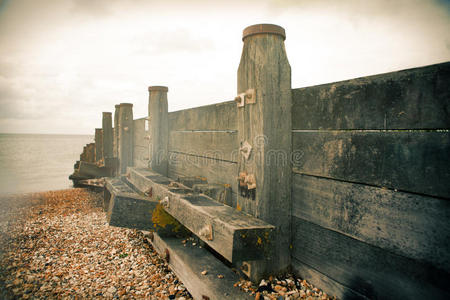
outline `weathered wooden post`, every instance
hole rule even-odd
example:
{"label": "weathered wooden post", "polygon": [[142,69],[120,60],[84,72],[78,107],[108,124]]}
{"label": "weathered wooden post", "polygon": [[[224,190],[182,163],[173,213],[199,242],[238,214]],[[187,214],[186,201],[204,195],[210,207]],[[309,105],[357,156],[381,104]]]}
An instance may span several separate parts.
{"label": "weathered wooden post", "polygon": [[133,104],[129,103],[121,103],[119,108],[118,129],[119,127],[118,140],[118,147],[119,169],[119,174],[125,174],[128,166],[133,166],[133,112],[132,110]]}
{"label": "weathered wooden post", "polygon": [[275,274],[286,271],[290,264],[290,220],[291,198],[291,102],[291,70],[287,57],[284,44],[285,36],[285,30],[280,26],[269,24],[258,24],[246,28],[243,32],[243,50],[238,71],[238,96],[235,100],[238,107],[238,139],[240,143],[240,152],[238,160],[239,179],[238,205],[245,211],[271,224],[276,226],[271,253],[266,261],[244,262],[243,266],[247,274],[253,281],[268,273]]}
{"label": "weathered wooden post", "polygon": [[95,161],[97,162],[102,160],[103,158],[103,132],[101,128],[96,128],[95,131]]}
{"label": "weathered wooden post", "polygon": [[102,113],[103,117],[102,119],[103,139],[103,157],[106,161],[106,158],[112,158],[113,156],[113,141],[112,120],[112,113],[110,112],[104,112]]}
{"label": "weathered wooden post", "polygon": [[167,96],[168,88],[164,86],[151,86],[148,88],[149,94],[148,113],[149,119],[150,141],[149,145],[150,149],[150,167],[155,171],[163,175],[167,176],[168,170],[168,115],[168,103]]}
{"label": "weathered wooden post", "polygon": [[118,144],[119,128],[118,123],[119,125],[119,112],[120,106],[118,103],[116,106],[115,104],[114,123],[114,127],[113,150],[113,156],[117,158],[118,156]]}

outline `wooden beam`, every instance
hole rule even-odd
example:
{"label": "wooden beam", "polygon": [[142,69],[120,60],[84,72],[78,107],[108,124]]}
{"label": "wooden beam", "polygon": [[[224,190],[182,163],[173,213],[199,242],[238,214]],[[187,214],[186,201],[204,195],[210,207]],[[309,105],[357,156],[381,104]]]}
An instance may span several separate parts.
{"label": "wooden beam", "polygon": [[324,132],[293,132],[293,149],[301,154],[300,160],[294,162],[294,168],[299,173],[373,185],[450,199],[450,154],[450,133],[437,131],[424,132],[412,131],[386,132],[334,131]]}
{"label": "wooden beam", "polygon": [[[291,70],[285,50],[284,40],[286,36],[283,28],[277,25],[265,24],[258,24],[247,27],[243,33],[243,49],[238,70],[237,87],[238,100],[243,100],[243,106],[237,107],[238,141],[240,148],[238,158],[238,169],[234,177],[243,175],[237,197],[237,206],[253,209],[246,212],[276,226],[275,240],[273,244],[274,254],[270,261],[265,261],[251,267],[255,272],[249,276],[254,280],[258,280],[266,273],[276,274],[286,272],[290,266],[290,220],[289,216],[291,204],[291,174],[290,157],[292,146],[291,133]],[[270,156],[280,157],[271,162]]]}
{"label": "wooden beam", "polygon": [[165,210],[187,228],[225,258],[233,263],[241,261],[262,259],[271,254],[272,233],[275,227],[261,220],[238,211],[226,205],[222,204],[203,194],[194,194],[193,190],[180,184],[175,188],[170,179],[147,169],[128,168],[128,179],[139,191],[144,191],[154,199],[160,200]]}
{"label": "wooden beam", "polygon": [[154,230],[154,225],[152,220],[153,212],[158,204],[158,201],[154,201],[137,193],[127,185],[124,181],[119,178],[107,178],[105,182],[105,188],[108,192],[109,197],[104,202],[108,205],[107,212],[107,217],[109,225],[134,229],[145,230]]}
{"label": "wooden beam", "polygon": [[[189,242],[183,244],[182,239],[161,237],[155,233],[151,242],[154,248],[161,256],[166,258],[171,269],[183,283],[194,299],[226,300],[227,299],[233,300],[238,299],[253,299],[253,297],[233,285],[239,281],[239,276],[221,262],[209,252],[205,249],[193,245]],[[205,275],[201,273],[207,271]]]}
{"label": "wooden beam", "polygon": [[187,131],[192,130],[237,130],[236,115],[236,106],[234,100],[220,103],[183,110],[172,112],[169,113],[169,125],[171,131],[178,130],[183,130]]}
{"label": "wooden beam", "polygon": [[204,157],[233,162],[237,162],[238,149],[239,147],[237,139],[237,132],[233,131],[212,131],[208,132],[188,131],[171,131],[169,137],[169,151],[173,152],[182,153]]}
{"label": "wooden beam", "polygon": [[450,89],[448,83],[450,79],[450,62],[440,64],[366,77],[293,90],[293,98],[292,117],[293,129],[412,129],[441,129],[450,128],[450,120],[448,108],[450,104]]}
{"label": "wooden beam", "polygon": [[339,283],[371,299],[419,299],[423,298],[442,299],[449,299],[450,295],[450,274],[429,264],[394,254],[386,250],[354,239],[347,236],[293,216],[293,257]]}
{"label": "wooden beam", "polygon": [[148,86],[149,95],[148,110],[150,138],[149,149],[150,168],[159,173],[167,176],[168,172],[168,141],[169,137],[168,112],[168,103],[167,96],[168,88],[164,86]]}

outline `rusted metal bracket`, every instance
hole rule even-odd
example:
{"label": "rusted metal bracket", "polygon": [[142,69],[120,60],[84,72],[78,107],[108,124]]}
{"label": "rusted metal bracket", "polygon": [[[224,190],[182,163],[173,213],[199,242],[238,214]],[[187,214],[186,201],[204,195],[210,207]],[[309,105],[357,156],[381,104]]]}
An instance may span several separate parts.
{"label": "rusted metal bracket", "polygon": [[244,143],[241,142],[241,146],[239,150],[245,158],[247,161],[249,158],[252,150],[252,146],[246,141],[242,142]]}
{"label": "rusted metal bracket", "polygon": [[161,205],[165,208],[169,208],[169,197],[167,196],[163,198],[160,202]]}
{"label": "rusted metal bracket", "polygon": [[237,102],[237,106],[240,107],[244,107],[246,102],[248,104],[252,104],[256,103],[256,99],[255,90],[253,89],[248,89],[246,92],[238,94],[235,98],[234,101]]}
{"label": "rusted metal bracket", "polygon": [[211,224],[209,224],[205,226],[199,231],[199,235],[204,237],[211,241],[213,240],[213,228]]}

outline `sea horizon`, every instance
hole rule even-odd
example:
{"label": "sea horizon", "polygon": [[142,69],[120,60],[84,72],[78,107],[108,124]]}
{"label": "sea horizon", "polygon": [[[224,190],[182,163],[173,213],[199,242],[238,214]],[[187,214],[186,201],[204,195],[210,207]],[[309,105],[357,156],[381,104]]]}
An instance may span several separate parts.
{"label": "sea horizon", "polygon": [[73,171],[73,167],[86,144],[94,141],[94,136],[89,134],[71,134],[49,133],[11,133],[0,133],[0,195],[3,196],[7,195],[65,189],[73,187],[72,183],[68,178]]}

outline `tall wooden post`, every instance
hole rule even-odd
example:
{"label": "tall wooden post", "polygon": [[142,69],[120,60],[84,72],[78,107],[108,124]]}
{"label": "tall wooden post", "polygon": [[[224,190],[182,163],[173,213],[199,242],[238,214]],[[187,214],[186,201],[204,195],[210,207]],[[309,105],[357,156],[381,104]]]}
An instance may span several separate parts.
{"label": "tall wooden post", "polygon": [[151,86],[148,88],[149,94],[148,113],[149,119],[150,141],[150,167],[155,171],[163,175],[167,176],[168,172],[168,103],[167,96],[168,88],[164,86]]}
{"label": "tall wooden post", "polygon": [[97,162],[102,160],[103,158],[103,132],[101,128],[96,128],[95,131],[95,161]]}
{"label": "tall wooden post", "polygon": [[243,49],[238,72],[237,91],[239,95],[236,99],[238,107],[238,138],[241,146],[238,158],[239,178],[239,189],[237,203],[245,211],[275,226],[276,230],[272,243],[273,249],[266,261],[244,263],[248,274],[252,280],[256,280],[265,274],[276,274],[286,271],[290,265],[290,234],[291,186],[291,163],[290,159],[292,146],[291,141],[291,70],[287,57],[284,44],[285,36],[285,30],[280,26],[269,24],[258,24],[246,28],[243,32]]}
{"label": "tall wooden post", "polygon": [[115,104],[114,121],[114,126],[113,131],[114,129],[113,138],[113,156],[117,158],[118,156],[118,144],[119,128],[118,123],[119,125],[119,112],[120,106],[118,103],[116,106]]}
{"label": "tall wooden post", "polygon": [[133,129],[133,112],[132,110],[133,104],[129,103],[121,103],[119,109],[119,121],[118,128],[119,126],[118,141],[118,150],[119,166],[119,170],[120,174],[125,174],[128,167],[133,165]]}
{"label": "tall wooden post", "polygon": [[110,112],[104,112],[102,113],[103,117],[102,119],[103,139],[103,157],[104,159],[113,157],[113,141],[112,120],[112,113]]}

